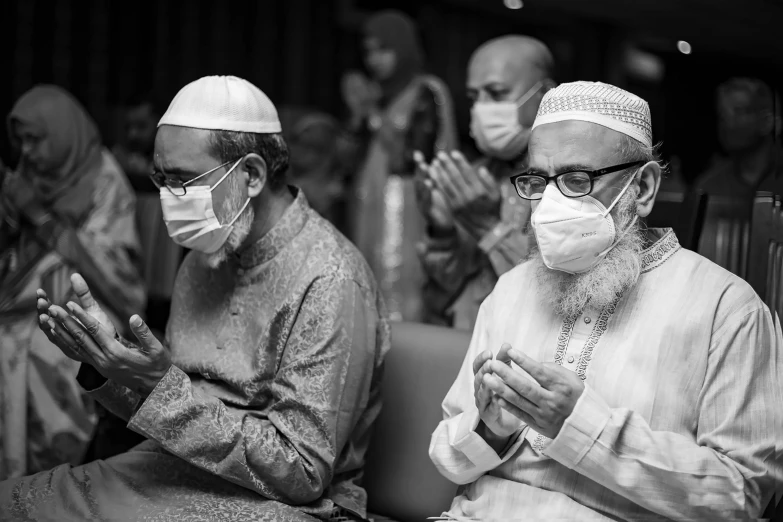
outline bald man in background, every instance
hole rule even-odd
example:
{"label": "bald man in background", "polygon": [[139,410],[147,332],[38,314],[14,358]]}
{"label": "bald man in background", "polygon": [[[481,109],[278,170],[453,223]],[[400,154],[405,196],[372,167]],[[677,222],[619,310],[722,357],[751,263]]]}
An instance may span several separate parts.
{"label": "bald man in background", "polygon": [[553,59],[549,50],[541,41],[523,36],[506,36],[488,41],[475,51],[468,65],[467,93],[473,101],[471,113],[471,134],[483,156],[471,166],[460,152],[440,153],[430,165],[424,164],[422,155],[417,154],[418,169],[417,180],[419,206],[428,223],[426,239],[420,246],[420,254],[428,279],[424,294],[431,322],[472,331],[481,302],[489,295],[499,276],[508,271],[528,255],[529,247],[527,230],[530,214],[529,203],[518,198],[507,178],[525,167],[530,130],[543,95],[556,85],[552,79]]}

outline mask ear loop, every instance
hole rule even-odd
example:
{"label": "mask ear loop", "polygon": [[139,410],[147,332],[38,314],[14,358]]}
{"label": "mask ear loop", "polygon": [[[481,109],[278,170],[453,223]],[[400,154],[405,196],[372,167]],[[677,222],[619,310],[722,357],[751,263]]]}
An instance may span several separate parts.
{"label": "mask ear loop", "polygon": [[516,106],[518,108],[528,101],[543,85],[543,83],[539,81],[532,87],[517,101]]}
{"label": "mask ear loop", "polygon": [[[631,222],[615,241],[607,248],[601,252],[597,253],[595,257],[602,257],[604,256],[615,247],[632,228],[638,220],[638,214],[633,217]],[[645,166],[641,167],[634,175],[630,176],[629,180],[621,192],[607,210],[604,216],[608,215],[630,186],[635,179],[637,174],[642,171],[647,164]]]}
{"label": "mask ear loop", "polygon": [[224,226],[232,226],[245,210],[250,202],[250,198],[248,197],[245,203],[240,210],[232,220],[226,225]]}
{"label": "mask ear loop", "polygon": [[[244,158],[240,158],[213,187],[210,188],[210,193],[219,185],[229,176],[242,160]],[[232,226],[245,210],[250,202],[249,196],[240,210],[232,220],[227,224],[222,226]]]}
{"label": "mask ear loop", "polygon": [[211,192],[225,180],[233,171],[244,158],[240,158],[226,173],[223,177],[221,177],[217,183],[213,186],[211,187],[209,191]]}

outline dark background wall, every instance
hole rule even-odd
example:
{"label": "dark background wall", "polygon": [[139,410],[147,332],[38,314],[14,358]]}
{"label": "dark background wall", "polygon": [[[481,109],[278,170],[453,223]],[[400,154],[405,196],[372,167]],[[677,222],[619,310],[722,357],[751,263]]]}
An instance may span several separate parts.
{"label": "dark background wall", "polygon": [[[38,82],[56,83],[72,91],[97,119],[108,142],[114,140],[117,105],[131,93],[154,89],[165,103],[186,83],[207,74],[231,74],[244,77],[262,88],[277,104],[309,105],[340,115],[344,113],[339,90],[340,75],[348,68],[360,66],[358,28],[364,15],[378,8],[395,7],[408,12],[418,20],[431,71],[446,80],[454,96],[463,143],[468,143],[469,104],[464,94],[465,70],[470,54],[480,43],[494,36],[515,32],[538,37],[551,47],[558,65],[557,81],[607,80],[634,91],[651,103],[656,139],[664,141],[664,155],[681,159],[684,177],[692,179],[704,166],[715,149],[714,124],[714,86],[735,74],[759,76],[776,85],[780,81],[783,58],[783,39],[778,38],[783,22],[783,4],[778,0],[747,0],[739,3],[722,0],[526,0],[523,10],[508,10],[500,0],[446,0],[382,2],[371,0],[4,0],[0,41],[0,113],[7,114],[16,98]],[[646,51],[662,64],[666,73],[658,80],[640,79],[627,72],[625,52],[630,48]],[[686,56],[675,50],[677,38],[693,42],[694,52]],[[4,133],[0,137],[0,155],[9,162],[10,148]]]}

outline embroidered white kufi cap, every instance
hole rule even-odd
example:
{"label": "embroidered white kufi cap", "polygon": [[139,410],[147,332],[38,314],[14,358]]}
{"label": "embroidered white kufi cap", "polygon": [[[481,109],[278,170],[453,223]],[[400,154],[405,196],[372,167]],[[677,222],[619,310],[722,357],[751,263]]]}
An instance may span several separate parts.
{"label": "embroidered white kufi cap", "polygon": [[207,76],[194,81],[182,88],[174,98],[157,125],[169,125],[201,129],[220,130],[266,134],[281,132],[281,126],[276,108],[270,99],[258,88],[246,80],[233,76]]}
{"label": "embroidered white kufi cap", "polygon": [[647,146],[652,146],[652,132],[650,111],[647,102],[641,98],[620,88],[605,83],[580,81],[563,84],[547,92],[541,101],[535,121],[532,128],[546,124],[571,120],[577,120],[589,122],[604,126],[631,137]]}

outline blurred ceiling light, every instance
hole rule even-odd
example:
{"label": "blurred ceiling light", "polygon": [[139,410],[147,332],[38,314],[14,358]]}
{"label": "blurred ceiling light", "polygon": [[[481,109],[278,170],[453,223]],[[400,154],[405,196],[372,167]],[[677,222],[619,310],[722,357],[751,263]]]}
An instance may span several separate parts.
{"label": "blurred ceiling light", "polygon": [[687,55],[692,53],[692,49],[691,45],[688,42],[681,40],[677,42],[677,47],[680,52]]}
{"label": "blurred ceiling light", "polygon": [[633,77],[651,83],[659,83],[663,80],[665,73],[665,67],[663,61],[657,56],[653,54],[634,47],[630,47],[625,50],[624,61],[625,69],[628,74]]}
{"label": "blurred ceiling light", "polygon": [[507,8],[516,10],[517,9],[521,9],[524,5],[522,0],[504,0],[504,4]]}

